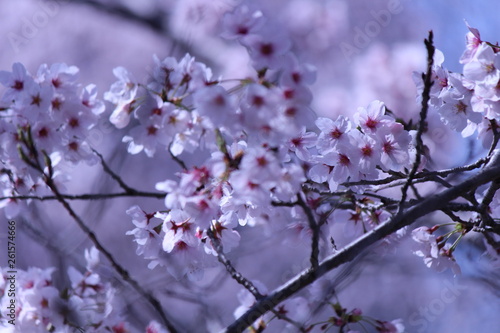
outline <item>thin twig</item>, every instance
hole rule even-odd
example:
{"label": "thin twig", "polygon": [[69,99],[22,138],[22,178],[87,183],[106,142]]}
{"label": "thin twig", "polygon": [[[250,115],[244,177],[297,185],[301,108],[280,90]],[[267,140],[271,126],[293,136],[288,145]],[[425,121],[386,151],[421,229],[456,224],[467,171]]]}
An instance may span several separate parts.
{"label": "thin twig", "polygon": [[[485,164],[489,161],[489,157],[485,157],[480,159],[473,163],[465,166],[456,167],[439,171],[425,171],[419,172],[414,175],[413,179],[421,179],[426,181],[436,176],[443,177],[453,174],[465,172],[474,170],[479,168]],[[389,184],[397,180],[403,179],[406,177],[394,176],[388,176],[390,177],[374,180],[362,180],[354,182],[346,182],[341,185],[348,187],[351,186],[362,185],[369,186],[384,185]]]}
{"label": "thin twig", "polygon": [[240,284],[245,288],[258,300],[264,297],[255,286],[252,282],[245,278],[242,274],[238,272],[224,254],[223,251],[222,245],[219,240],[214,233],[211,228],[207,228],[207,234],[211,241],[213,246],[217,253],[218,261],[223,264],[226,269],[230,275],[236,282]]}
{"label": "thin twig", "polygon": [[163,310],[159,301],[149,292],[144,289],[137,281],[132,278],[126,269],[117,262],[113,256],[100,242],[95,234],[83,221],[75,212],[66,200],[62,196],[59,192],[52,179],[48,178],[47,177],[46,182],[57,198],[57,199],[64,207],[80,228],[88,237],[94,245],[107,259],[116,272],[126,281],[142,296],[149,302],[161,317],[166,327],[173,333],[177,332],[177,331]]}
{"label": "thin twig", "polygon": [[478,207],[480,213],[482,218],[480,223],[479,228],[483,229],[486,225],[491,226],[495,224],[493,219],[488,212],[488,208],[494,197],[496,192],[500,187],[500,183],[497,181],[493,181],[490,185]]}
{"label": "thin twig", "polygon": [[272,309],[271,312],[273,312],[276,316],[278,319],[283,320],[289,323],[297,328],[300,332],[307,333],[307,331],[304,327],[304,325],[300,324],[300,323],[293,320],[284,314],[280,312],[279,311],[279,310]]}
{"label": "thin twig", "polygon": [[488,154],[488,156],[492,156],[491,155],[498,144],[498,143],[500,139],[500,134],[498,130],[498,126],[495,119],[491,119],[493,120],[490,120],[490,125],[493,135],[493,140],[490,148]]}
{"label": "thin twig", "polygon": [[[116,193],[96,194],[87,194],[75,195],[61,194],[62,197],[67,200],[96,200],[109,199],[121,197],[145,197],[163,199],[165,198],[166,193],[161,193],[147,192],[137,191],[133,193],[122,192]],[[0,200],[5,200],[9,199],[14,200],[31,200],[44,201],[57,200],[57,197],[53,195],[40,196],[32,195],[15,195],[11,196],[6,196],[0,197]]]}
{"label": "thin twig", "polygon": [[[29,128],[27,131],[27,138],[22,135],[21,141],[25,146],[28,151],[27,155],[20,146],[19,148],[20,153],[22,160],[40,173],[45,183],[51,190],[54,194],[56,198],[63,206],[77,224],[80,229],[84,232],[94,245],[106,258],[110,262],[113,269],[139,293],[143,297],[148,301],[161,317],[164,324],[169,329],[171,333],[177,333],[176,329],[168,318],[162,307],[160,302],[150,293],[144,289],[137,281],[133,279],[125,268],[118,263],[110,252],[104,247],[95,234],[72,208],[59,191],[53,179],[53,172],[52,163],[48,155],[45,151],[41,150],[45,166],[40,162],[37,148],[31,137],[31,132]],[[104,167],[105,163],[100,155]],[[47,174],[44,170],[46,166]],[[31,160],[28,156],[32,156]]]}
{"label": "thin twig", "polygon": [[299,205],[299,203],[297,201],[291,202],[276,201],[272,201],[271,204],[272,206],[279,207],[293,207]]}
{"label": "thin twig", "polygon": [[[233,279],[244,287],[258,300],[264,297],[258,290],[252,282],[245,278],[242,274],[237,271],[228,259],[224,256],[222,245],[210,227],[207,231],[207,234],[212,242],[216,251],[219,262],[222,263],[230,275]],[[279,310],[272,309],[269,311],[273,312],[278,319],[283,320],[291,324],[296,327],[300,331],[306,333],[306,331],[302,325],[288,317],[283,313],[279,312]]]}
{"label": "thin twig", "polygon": [[464,172],[469,171],[471,171],[479,168],[485,164],[489,161],[489,157],[485,157],[487,158],[482,158],[471,164],[464,166],[457,167],[449,169],[438,171],[425,171],[421,172],[416,175],[416,178],[420,178],[430,176],[434,176],[445,177],[451,174]]}
{"label": "thin twig", "polygon": [[349,182],[345,182],[340,185],[347,187],[348,187],[360,185],[366,185],[364,186],[374,185],[372,186],[389,184],[395,180],[404,179],[405,177],[394,176],[390,176],[385,178],[373,180],[362,180]]}
{"label": "thin twig", "polygon": [[422,138],[422,135],[426,126],[426,120],[429,106],[430,96],[430,91],[433,84],[432,72],[433,70],[433,61],[435,49],[433,42],[433,33],[431,29],[428,38],[424,41],[428,53],[427,58],[427,69],[426,73],[423,77],[424,83],[424,87],[422,95],[422,106],[420,114],[419,124],[416,136],[416,156],[412,168],[402,189],[402,195],[397,214],[401,213],[403,209],[403,205],[406,200],[408,190],[419,167],[421,162],[421,158],[424,152],[424,146]]}
{"label": "thin twig", "polygon": [[415,184],[411,184],[411,186],[410,186],[413,192],[416,199],[418,200],[422,200],[422,197],[418,191],[417,186],[416,188]]}
{"label": "thin twig", "polygon": [[319,234],[320,228],[314,216],[310,207],[303,201],[303,200],[299,193],[297,196],[298,197],[297,202],[301,207],[305,214],[306,214],[309,225],[312,232],[311,251],[310,259],[311,265],[311,270],[316,270],[318,266],[319,262]]}
{"label": "thin twig", "polygon": [[171,145],[172,147],[173,142],[171,142],[168,148],[168,152],[169,152],[171,158],[184,170],[188,170],[188,169],[184,161],[183,161],[175,155],[173,154],[171,150]]}
{"label": "thin twig", "polygon": [[110,167],[108,166],[103,157],[99,152],[94,149],[91,150],[100,158],[102,167],[103,167],[104,171],[110,175],[119,185],[124,191],[131,194],[135,194],[137,191],[126,184],[125,183],[116,173],[112,171]]}

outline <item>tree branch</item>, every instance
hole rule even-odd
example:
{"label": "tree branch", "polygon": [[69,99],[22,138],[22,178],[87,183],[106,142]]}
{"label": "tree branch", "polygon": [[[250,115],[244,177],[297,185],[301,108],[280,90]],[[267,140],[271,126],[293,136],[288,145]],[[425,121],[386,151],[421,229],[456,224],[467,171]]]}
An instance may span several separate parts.
{"label": "tree branch", "polygon": [[[168,13],[158,8],[154,13],[147,15],[141,15],[122,4],[111,4],[102,2],[95,0],[64,0],[65,3],[85,5],[93,8],[99,11],[113,15],[127,21],[139,24],[149,29],[154,32],[169,38],[172,42],[170,53],[172,56],[175,50],[176,51],[181,54],[189,53],[205,63],[214,63],[210,59],[196,51],[189,43],[172,35],[168,26]],[[63,0],[51,0],[55,2],[63,2]]]}
{"label": "tree branch", "polygon": [[256,303],[244,314],[220,333],[241,333],[256,319],[277,305],[313,282],[331,270],[354,259],[370,246],[385,237],[400,229],[413,223],[419,218],[444,207],[451,201],[480,186],[500,177],[500,152],[496,151],[491,160],[480,172],[457,185],[427,198],[406,211],[396,215],[388,221],[380,225],[322,261],[317,270],[306,270],[296,276]]}

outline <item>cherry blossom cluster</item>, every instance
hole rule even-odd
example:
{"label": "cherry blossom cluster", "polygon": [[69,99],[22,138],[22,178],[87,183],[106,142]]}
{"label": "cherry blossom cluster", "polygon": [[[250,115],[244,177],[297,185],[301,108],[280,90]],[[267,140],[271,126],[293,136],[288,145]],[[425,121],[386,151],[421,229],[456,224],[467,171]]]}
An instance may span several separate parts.
{"label": "cherry blossom cluster", "polygon": [[[99,115],[105,111],[104,103],[97,98],[97,88],[92,84],[82,88],[77,81],[78,68],[64,64],[41,65],[36,75],[31,75],[21,63],[15,63],[12,68],[12,72],[0,71],[0,83],[6,88],[0,100],[0,158],[2,165],[2,172],[0,180],[1,191],[6,196],[34,194],[43,194],[45,189],[39,177],[25,162],[24,158],[34,158],[33,151],[26,149],[26,145],[36,148],[39,152],[43,151],[51,158],[53,167],[63,160],[74,163],[82,161],[94,163],[96,159],[87,140],[90,131],[97,123]],[[14,200],[4,200],[0,205],[6,208],[6,214],[11,217],[17,215],[21,206]],[[70,176],[58,172],[55,176],[61,181]]]}
{"label": "cherry blossom cluster", "polygon": [[[489,147],[493,140],[493,131],[497,130],[498,125],[497,120],[500,114],[499,93],[498,89],[500,80],[500,59],[498,55],[499,47],[481,39],[479,31],[469,26],[469,31],[466,36],[466,48],[460,60],[463,65],[463,73],[454,73],[443,68],[444,56],[441,52],[437,52],[434,61],[433,73],[434,77],[434,84],[432,88],[430,104],[439,114],[443,122],[452,129],[462,133],[462,137],[469,137],[477,131],[478,138],[482,140],[485,148]],[[423,88],[423,83],[416,73],[415,80],[420,93]]]}
{"label": "cherry blossom cluster", "polygon": [[377,332],[390,333],[401,333],[406,331],[401,319],[397,319],[392,321],[383,321],[374,319],[364,315],[360,309],[356,308],[349,311],[341,306],[338,302],[329,304],[335,313],[335,315],[331,317],[324,323],[320,326],[321,330],[327,331],[332,327],[339,327],[341,330],[344,329],[349,333],[360,333],[360,331],[351,329],[354,325],[359,324],[361,328],[366,329],[363,323],[374,327]]}
{"label": "cherry blossom cluster", "polygon": [[131,122],[133,126],[122,140],[129,143],[128,148],[129,153],[134,154],[144,151],[148,156],[152,157],[156,151],[158,145],[168,147],[173,155],[180,155],[184,150],[192,152],[199,146],[200,141],[209,128],[197,112],[191,112],[188,106],[192,104],[194,92],[210,83],[211,71],[201,63],[195,61],[193,57],[187,55],[180,62],[171,57],[161,61],[155,57],[155,66],[151,80],[146,86],[139,85],[126,69],[119,67],[114,70],[115,76],[119,79],[104,96],[106,100],[110,101],[116,106],[110,117],[110,122],[118,128],[124,128]]}
{"label": "cherry blossom cluster", "polygon": [[[86,265],[86,270],[83,274],[71,266],[68,270],[68,277],[71,285],[64,288],[57,288],[52,277],[54,269],[31,268],[18,271],[16,277],[16,313],[15,326],[8,323],[8,305],[11,300],[6,296],[8,277],[7,268],[3,269],[0,275],[0,305],[1,303],[0,326],[2,332],[47,332],[62,333],[79,331],[92,332],[103,332],[122,333],[129,332],[129,324],[121,317],[120,313],[122,306],[115,295],[116,291],[109,282],[104,282],[95,270],[99,262],[98,250],[94,248],[85,251]],[[166,332],[157,322],[151,322],[144,332],[151,333],[164,333]]]}
{"label": "cherry blossom cluster", "polygon": [[[328,185],[330,191],[336,191],[344,182],[377,179],[383,171],[400,169],[410,166],[413,158],[409,152],[412,139],[410,133],[387,112],[382,102],[374,101],[368,107],[359,109],[352,123],[346,116],[339,116],[335,121],[328,118],[316,118],[308,106],[313,98],[308,87],[314,80],[314,69],[309,65],[300,63],[292,54],[286,37],[273,35],[261,12],[242,5],[226,15],[223,21],[224,37],[237,40],[247,49],[256,76],[236,81],[236,85],[228,89],[223,86],[230,80],[219,79],[214,80],[209,69],[188,55],[178,62],[171,57],[156,63],[150,82],[144,86],[135,82],[123,67],[115,69],[115,74],[119,79],[106,94],[106,99],[115,103],[116,107],[109,120],[118,127],[126,127],[133,118],[139,121],[124,138],[130,153],[135,154],[143,150],[151,157],[160,143],[176,156],[184,151],[209,150],[210,155],[204,164],[179,173],[179,181],[168,180],[157,184],[157,189],[167,193],[165,203],[168,214],[147,214],[135,206],[129,211],[137,228],[130,232],[139,246],[138,252],[152,261],[152,267],[161,262],[165,252],[169,254],[168,258],[181,257],[182,265],[166,265],[175,276],[197,271],[211,261],[206,258],[207,253],[216,254],[206,234],[208,228],[212,228],[226,252],[238,245],[240,235],[235,229],[239,225],[266,225],[275,230],[285,229],[308,230],[304,212],[296,208],[279,207],[275,203],[295,201],[306,181]],[[151,223],[153,217],[163,219],[163,224]],[[320,134],[309,131],[316,124]]]}
{"label": "cherry blossom cluster", "polygon": [[[115,68],[114,73],[118,80],[104,96],[116,106],[109,120],[118,128],[124,128],[131,122],[132,126],[122,141],[129,143],[128,152],[134,154],[144,151],[149,157],[153,156],[158,146],[166,146],[175,157],[185,151],[192,152],[198,148],[216,150],[214,132],[217,128],[234,140],[241,137],[253,144],[265,144],[275,147],[281,144],[283,136],[290,137],[308,125],[314,117],[309,105],[313,96],[307,87],[316,77],[311,65],[301,64],[290,52],[290,40],[280,34],[271,33],[271,27],[264,28],[262,13],[242,6],[226,16],[224,22],[226,29],[223,34],[228,38],[236,38],[246,47],[253,62],[255,73],[253,77],[235,80],[213,78],[211,69],[187,55],[179,61],[171,56],[161,61],[157,57],[150,80],[146,85],[140,84],[123,67]],[[239,84],[229,86],[234,81]],[[240,26],[234,26],[240,21]]]}
{"label": "cherry blossom cluster", "polygon": [[[434,112],[438,112],[444,124],[456,131],[461,132],[462,137],[470,137],[477,132],[477,139],[482,140],[483,147],[493,149],[497,143],[494,139],[498,132],[498,121],[500,114],[500,97],[498,88],[500,87],[500,59],[498,55],[499,47],[489,42],[483,41],[478,30],[469,26],[469,31],[466,35],[466,49],[459,61],[463,66],[463,73],[453,73],[443,68],[444,56],[439,50],[434,57],[433,78],[429,104]],[[463,237],[472,229],[461,222],[453,223],[454,228],[443,236],[433,235],[439,226],[418,228],[413,231],[412,238],[416,241],[417,245],[414,253],[423,258],[426,265],[441,271],[450,268],[456,274],[460,273],[460,269],[452,254]],[[492,199],[490,214],[491,218],[499,218],[497,194]],[[419,74],[415,73],[414,77],[419,93],[423,91],[423,82]],[[482,219],[480,212],[468,215],[469,221],[474,222]],[[485,200],[487,189],[478,192],[478,200]],[[453,234],[460,234],[452,245],[448,242]],[[490,252],[493,245],[485,241],[486,246]]]}
{"label": "cherry blossom cluster", "polygon": [[[412,140],[410,133],[403,126],[392,117],[386,114],[385,105],[379,101],[374,101],[365,108],[361,107],[354,116],[354,125],[346,116],[340,116],[334,121],[328,118],[320,118],[316,121],[316,125],[320,130],[315,146],[317,153],[307,160],[313,164],[309,173],[310,178],[317,183],[328,183],[330,191],[335,191],[343,183],[347,181],[354,182],[361,180],[371,180],[379,178],[381,171],[394,170],[396,171],[409,166],[412,162],[410,145]],[[301,143],[300,137],[293,142]]]}
{"label": "cherry blossom cluster", "polygon": [[441,236],[435,236],[434,232],[440,227],[436,226],[431,228],[425,226],[417,228],[412,231],[412,237],[416,244],[414,252],[416,255],[423,258],[425,264],[429,267],[441,272],[448,268],[452,269],[455,274],[460,274],[461,270],[452,254],[454,247],[447,243],[445,237]]}
{"label": "cherry blossom cluster", "polygon": [[[316,116],[310,106],[313,98],[310,87],[315,82],[315,69],[293,54],[291,38],[258,10],[244,3],[224,16],[222,36],[246,49],[252,74],[243,78],[214,77],[211,69],[188,54],[181,59],[155,57],[150,79],[144,83],[138,81],[123,66],[113,69],[117,79],[103,97],[114,106],[108,120],[124,134],[122,140],[130,154],[144,153],[151,159],[157,154],[169,153],[182,169],[175,178],[156,182],[156,190],[165,193],[164,207],[148,213],[135,204],[126,211],[135,228],[127,232],[137,245],[136,253],[149,261],[149,268],[161,267],[177,279],[201,280],[206,269],[222,264],[231,269],[223,257],[239,245],[244,227],[262,228],[262,238],[279,234],[284,242],[294,242],[311,250],[311,269],[316,269],[320,260],[335,251],[336,228],[341,220],[350,228],[349,240],[369,232],[421,199],[417,187],[412,188],[414,195],[401,194],[401,188],[410,187],[417,174],[427,167],[419,132],[411,124],[396,118],[383,102],[376,100],[358,109],[351,119],[341,114],[334,119]],[[61,64],[40,67],[36,75],[29,74],[22,64],[15,63],[11,72],[0,71],[0,81],[6,89],[0,101],[0,160],[2,164],[0,187],[5,197],[47,192],[44,181],[64,204],[64,198],[55,189],[54,181],[62,181],[65,175],[51,169],[61,161],[94,163],[97,158],[87,140],[90,131],[105,114],[105,108],[93,84],[83,88],[77,83],[78,68]],[[27,331],[68,332],[77,327],[92,332],[127,332],[129,325],[121,318],[114,288],[94,271],[99,261],[97,249],[86,251],[87,271],[83,274],[71,267],[67,273],[72,285],[61,292],[54,286],[51,276],[53,269],[20,271],[18,295],[18,326]],[[435,53],[429,104],[447,126],[467,137],[477,132],[486,147],[494,143],[498,133],[500,70],[499,47],[481,40],[478,30],[469,27],[466,50],[460,61],[464,64],[463,74],[451,73],[443,67],[444,56],[439,51]],[[462,238],[472,230],[471,223],[456,217],[453,223],[413,229],[414,253],[429,267],[441,271],[449,268],[457,275],[461,270],[452,254]],[[262,331],[273,318],[287,318],[290,325],[306,324],[314,307],[325,301],[312,293],[309,298],[293,295],[252,323],[254,331]],[[347,310],[338,303],[330,303],[335,315],[320,323],[308,323],[312,327],[349,329],[362,322],[368,323],[380,332],[403,332],[401,321],[378,321],[363,315],[360,309]],[[471,219],[498,218],[499,198],[491,187],[472,199]],[[259,293],[264,296],[268,289],[257,281],[251,289],[243,277],[232,275],[239,283],[248,286],[237,295],[240,305],[233,314],[238,318],[254,305]],[[19,213],[20,206],[14,197],[0,202],[9,218]],[[415,80],[421,101],[425,85],[421,75],[415,74]],[[401,229],[383,240],[385,245],[399,239],[406,229]],[[152,322],[145,332],[165,332],[160,325]],[[498,251],[488,242],[489,254],[498,261]],[[188,165],[188,154],[196,155],[197,165]],[[390,184],[389,191],[380,193],[377,184]],[[2,297],[6,281],[3,271],[0,287]],[[40,178],[41,165],[50,170]],[[37,175],[29,166],[39,166]],[[447,225],[455,226],[451,231],[445,230]]]}

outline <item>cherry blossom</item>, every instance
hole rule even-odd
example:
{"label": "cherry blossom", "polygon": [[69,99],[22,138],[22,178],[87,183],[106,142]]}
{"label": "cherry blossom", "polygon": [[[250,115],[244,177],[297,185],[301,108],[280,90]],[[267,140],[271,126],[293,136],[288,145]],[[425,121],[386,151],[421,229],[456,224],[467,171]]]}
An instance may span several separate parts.
{"label": "cherry blossom", "polygon": [[316,121],[316,125],[321,131],[318,137],[318,143],[317,145],[320,153],[325,153],[329,151],[334,148],[337,144],[342,143],[346,143],[349,141],[346,133],[350,131],[352,126],[350,120],[344,116],[340,116],[334,121],[328,118],[318,118]]}
{"label": "cherry blossom", "polygon": [[487,43],[482,43],[478,48],[473,59],[464,65],[464,76],[468,79],[483,83],[492,87],[496,85],[499,79],[500,73],[498,68],[500,68],[500,60],[490,45],[485,44]]}
{"label": "cherry blossom", "polygon": [[361,127],[364,132],[371,135],[376,134],[378,129],[382,127],[384,123],[388,122],[392,119],[385,115],[385,106],[383,102],[377,101],[372,101],[366,108],[362,107],[359,108],[357,113],[354,115],[354,119]]}
{"label": "cherry blossom", "polygon": [[370,179],[374,179],[378,178],[378,171],[376,167],[377,165],[381,165],[381,157],[382,151],[374,138],[370,136],[362,134],[360,131],[352,131],[350,138],[353,146],[353,150],[356,147],[358,151],[357,155],[359,156],[359,170],[361,178]]}
{"label": "cherry blossom", "polygon": [[384,322],[379,321],[379,326],[377,326],[377,330],[378,332],[389,333],[403,333],[405,330],[402,319],[397,319],[389,322],[387,321],[382,321]]}
{"label": "cherry blossom", "polygon": [[0,83],[6,87],[7,87],[7,90],[1,99],[9,102],[16,99],[21,96],[27,91],[35,84],[34,80],[29,74],[24,66],[20,63],[14,63],[12,67],[12,72],[0,71]]}
{"label": "cherry blossom", "polygon": [[[254,331],[261,331],[277,322],[285,329],[306,331],[336,329],[353,332],[364,321],[380,332],[404,332],[403,320],[387,321],[372,319],[356,307],[349,311],[341,305],[329,267],[355,259],[360,245],[379,242],[374,254],[383,255],[388,245],[395,250],[412,222],[424,225],[413,230],[414,254],[423,259],[425,265],[441,273],[449,268],[457,275],[461,271],[454,254],[457,247],[470,239],[469,232],[484,239],[491,266],[499,265],[495,224],[499,217],[496,181],[479,178],[496,167],[500,102],[500,63],[497,46],[482,40],[477,29],[469,27],[466,50],[462,57],[463,73],[453,73],[444,68],[444,55],[427,40],[429,59],[435,61],[426,74],[414,73],[418,104],[429,99],[429,109],[412,116],[377,99],[341,114],[317,116],[312,108],[316,92],[316,72],[295,38],[277,24],[279,18],[267,17],[253,4],[245,2],[224,14],[222,9],[212,18],[230,48],[238,49],[250,63],[243,76],[226,77],[225,64],[214,61],[214,70],[188,53],[180,58],[154,56],[148,79],[141,82],[122,66],[111,71],[117,79],[104,94],[105,105],[93,83],[82,87],[78,80],[79,68],[62,63],[41,65],[34,76],[20,63],[13,64],[11,72],[0,70],[0,82],[5,88],[0,101],[0,178],[1,208],[8,219],[23,215],[34,201],[58,200],[96,246],[84,251],[86,265],[70,267],[53,280],[54,268],[19,270],[17,328],[27,332],[68,332],[77,328],[91,332],[129,332],[137,327],[122,318],[121,296],[107,275],[101,275],[98,247],[118,274],[160,313],[163,307],[154,294],[170,293],[184,302],[204,306],[215,284],[238,283],[246,288],[231,297],[240,304],[233,313],[237,320],[262,301],[246,277],[256,273],[241,263],[261,264],[244,258],[254,251],[281,251],[283,246],[307,264],[294,269],[293,276],[315,284],[304,292],[289,291],[294,279],[265,276],[278,291],[268,295],[280,299],[263,313],[253,314],[249,324]],[[131,222],[125,234],[135,245],[135,253],[148,261],[148,268],[168,277],[159,289],[137,282],[121,266],[104,244],[72,207],[74,200],[128,198],[132,202],[126,212]],[[144,152],[150,162],[145,164],[147,176],[132,178],[142,189],[132,189],[96,150],[90,136],[102,121],[116,128],[122,144],[115,149],[134,155]],[[433,160],[440,142],[428,146],[431,128],[440,120],[447,129],[457,131],[471,143],[470,157],[482,155],[474,164],[442,171]],[[106,174],[120,185],[120,192],[71,195],[65,186],[77,163],[84,161],[93,166],[100,158]],[[440,203],[427,213],[442,209],[452,222],[429,228],[427,220],[413,218],[435,192]],[[5,268],[0,277],[1,306],[0,329],[6,329]],[[168,332],[158,322],[147,319],[146,333]],[[316,320],[327,303],[335,313],[321,323]],[[269,291],[257,280],[253,285],[265,296]],[[142,190],[151,179],[157,192]],[[475,188],[464,178],[470,176],[479,183]],[[163,166],[165,155],[177,164]],[[475,145],[476,132],[486,151]],[[143,198],[164,199],[143,205]],[[186,2],[196,8],[204,8],[202,2]],[[213,309],[205,308],[203,315],[211,316]],[[386,81],[399,83],[398,75]],[[58,285],[62,275],[67,285]],[[147,212],[140,207],[155,207]],[[296,3],[294,8],[308,5]]]}
{"label": "cherry blossom", "polygon": [[478,29],[470,27],[466,21],[466,23],[469,30],[469,31],[466,35],[466,49],[460,59],[460,63],[464,64],[470,62],[474,57],[477,51],[477,50],[482,43],[479,30]]}
{"label": "cherry blossom", "polygon": [[410,162],[409,155],[409,146],[411,139],[411,137],[409,133],[403,129],[403,126],[399,123],[394,122],[389,125],[389,128],[384,128],[384,130],[377,133],[378,145],[382,153],[380,158],[382,167],[386,169],[399,169]]}
{"label": "cherry blossom", "polygon": [[136,255],[142,255],[147,259],[156,259],[159,255],[161,240],[161,238],[157,229],[159,223],[155,226],[154,220],[150,221],[155,217],[155,213],[148,214],[143,211],[137,206],[133,206],[125,212],[132,217],[132,221],[136,227],[136,228],[126,233],[128,235],[133,235],[138,246],[137,245]]}
{"label": "cherry blossom", "polygon": [[428,227],[419,227],[412,231],[412,239],[417,242],[414,252],[417,256],[422,257],[427,267],[432,268],[440,272],[441,272],[449,268],[453,271],[455,275],[460,274],[461,270],[452,254],[450,250],[451,245],[447,242],[444,246],[438,242],[438,238],[433,233],[433,229],[429,229]]}
{"label": "cherry blossom", "polygon": [[235,111],[235,107],[232,102],[230,97],[224,89],[220,86],[209,86],[197,91],[194,96],[194,104],[199,114],[203,117],[209,118],[215,125],[223,124],[225,120],[229,118]]}
{"label": "cherry blossom", "polygon": [[287,145],[290,150],[294,152],[298,158],[304,161],[309,161],[311,157],[311,154],[309,149],[315,147],[317,140],[317,134],[313,132],[306,132],[304,127],[299,134],[289,140]]}
{"label": "cherry blossom", "polygon": [[68,93],[75,92],[77,85],[75,81],[77,80],[78,76],[79,69],[75,66],[69,66],[63,63],[57,63],[50,66],[42,65],[39,69],[37,74],[38,80],[42,79],[45,81],[50,83],[54,89],[56,93],[66,94]]}
{"label": "cherry blossom", "polygon": [[[468,126],[473,128],[472,133],[481,120],[481,116],[478,112],[473,112],[470,102],[470,96],[458,96],[453,94],[453,92],[446,92],[442,97],[443,104],[438,111],[446,124],[453,129],[462,132]],[[467,132],[471,132],[469,129]]]}
{"label": "cherry blossom", "polygon": [[[18,270],[16,300],[18,312],[16,314],[16,329],[28,332],[45,332],[49,330],[57,332],[69,332],[75,329],[84,329],[89,332],[113,331],[120,326],[125,328],[129,325],[121,319],[118,304],[113,287],[108,283],[102,282],[100,276],[93,271],[99,261],[97,252],[94,248],[86,252],[87,266],[87,271],[83,274],[71,267],[68,271],[68,275],[71,285],[64,290],[56,284],[52,277],[55,270],[51,268],[45,269],[33,268]],[[8,297],[1,297],[2,315],[0,319],[0,328],[4,331],[8,331],[9,327],[13,327],[8,321],[5,310],[9,301]],[[2,281],[7,275],[7,269],[2,269]]]}
{"label": "cherry blossom", "polygon": [[275,69],[279,69],[282,67],[282,63],[284,56],[291,46],[289,38],[282,32],[281,33],[277,30],[269,26],[265,26],[258,33],[250,34],[241,39],[241,43],[248,48],[249,54],[253,62],[253,66],[258,70],[266,68]]}
{"label": "cherry blossom", "polygon": [[223,29],[221,36],[225,38],[232,39],[241,38],[249,34],[257,33],[262,26],[265,20],[263,13],[259,10],[254,9],[250,6],[246,4],[241,5],[236,7],[232,12],[227,12],[224,16],[222,21]]}
{"label": "cherry blossom", "polygon": [[154,321],[153,321],[146,327],[145,332],[146,333],[168,333],[158,322]]}
{"label": "cherry blossom", "polygon": [[134,106],[138,87],[133,76],[123,67],[118,67],[113,70],[113,73],[119,80],[112,85],[109,91],[104,94],[104,99],[117,105],[110,117],[110,122],[118,128],[126,127],[130,121],[130,116],[136,106]]}

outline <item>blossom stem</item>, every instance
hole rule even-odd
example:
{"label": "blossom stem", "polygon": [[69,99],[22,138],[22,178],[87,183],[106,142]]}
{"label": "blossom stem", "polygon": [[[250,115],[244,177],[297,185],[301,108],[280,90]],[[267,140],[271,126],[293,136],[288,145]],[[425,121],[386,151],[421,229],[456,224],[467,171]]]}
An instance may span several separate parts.
{"label": "blossom stem", "polygon": [[463,233],[460,233],[459,237],[456,239],[450,248],[449,251],[451,254],[454,251],[458,244],[461,239],[464,235]]}

